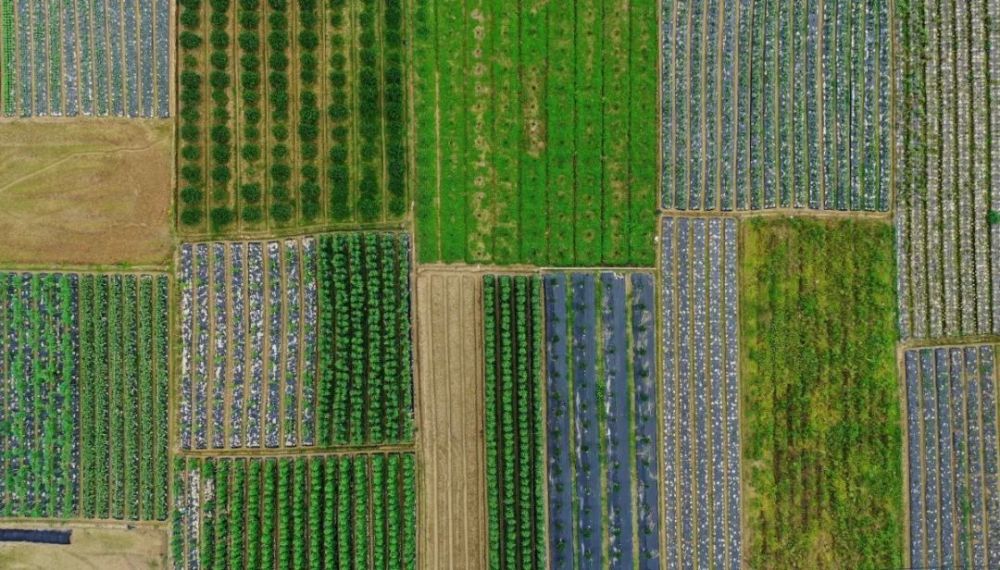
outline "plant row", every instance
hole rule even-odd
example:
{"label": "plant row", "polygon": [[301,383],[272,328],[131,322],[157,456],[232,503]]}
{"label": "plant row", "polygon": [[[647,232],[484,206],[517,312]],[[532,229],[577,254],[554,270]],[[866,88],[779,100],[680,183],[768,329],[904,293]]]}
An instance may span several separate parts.
{"label": "plant row", "polygon": [[[737,221],[718,218],[702,219],[666,218],[663,223],[662,243],[664,260],[662,301],[664,325],[663,361],[664,471],[665,500],[663,518],[668,538],[664,556],[669,566],[698,565],[728,567],[739,563],[742,557],[740,459],[738,296],[737,266],[738,262]],[[649,396],[646,405],[652,405],[656,397]],[[654,432],[640,437],[656,438]]]}
{"label": "plant row", "polygon": [[324,235],[319,238],[318,296],[320,353],[319,369],[320,375],[320,441],[322,445],[365,444],[412,441],[413,436],[413,401],[410,266],[410,242],[407,234],[368,232]]}
{"label": "plant row", "polygon": [[233,569],[288,568],[305,569],[362,568],[416,568],[416,511],[415,462],[413,454],[377,454],[275,459],[175,459],[174,508],[171,552],[174,568],[229,568]]}
{"label": "plant row", "polygon": [[484,280],[485,402],[486,478],[490,568],[545,568],[544,435],[542,416],[543,388],[542,373],[541,279],[534,277],[486,276]]}
{"label": "plant row", "polygon": [[659,568],[658,465],[656,394],[653,376],[654,330],[652,315],[653,277],[647,273],[545,274],[547,459],[548,463],[548,551],[554,565],[595,564],[599,566]]}
{"label": "plant row", "polygon": [[89,115],[155,118],[169,115],[169,21],[171,16],[167,0],[147,2],[138,10],[115,3],[94,3],[81,0],[71,0],[58,5],[18,0],[5,0],[0,7],[0,72],[4,79],[0,102],[0,114],[7,116],[66,116]]}

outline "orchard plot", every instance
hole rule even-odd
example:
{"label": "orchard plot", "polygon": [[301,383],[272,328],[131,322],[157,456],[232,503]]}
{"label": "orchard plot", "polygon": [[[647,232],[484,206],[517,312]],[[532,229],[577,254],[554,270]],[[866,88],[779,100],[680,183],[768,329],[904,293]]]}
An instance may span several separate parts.
{"label": "orchard plot", "polygon": [[781,208],[856,211],[888,211],[890,207],[891,137],[890,0],[863,2],[849,0],[762,2],[747,0],[704,0],[692,2],[664,2],[662,17],[662,119],[663,207],[670,210],[740,211]]}
{"label": "orchard plot", "polygon": [[294,568],[298,569],[385,568],[408,570],[416,569],[416,468],[413,453],[368,454],[267,458],[176,458],[174,470],[174,509],[171,548],[173,567],[179,570],[194,568]]}
{"label": "orchard plot", "polygon": [[669,568],[686,567],[741,568],[742,553],[741,510],[741,466],[738,311],[738,255],[737,222],[732,219],[706,219],[666,218],[663,223],[663,278],[662,309],[664,317],[663,351],[665,524],[667,534],[666,561]]}
{"label": "orchard plot", "polygon": [[104,519],[163,520],[167,517],[168,429],[167,421],[169,364],[168,332],[168,279],[164,276],[114,274],[0,273],[0,376],[0,423],[5,427],[0,438],[0,513],[7,517],[79,517]]}
{"label": "orchard plot", "polygon": [[64,2],[47,2],[24,0],[3,0],[0,4],[0,115],[11,117],[54,116],[103,116],[164,118],[170,115],[170,21],[172,14],[168,0],[115,0],[97,3],[86,0],[68,0]]}
{"label": "orchard plot", "polygon": [[621,567],[660,568],[661,561],[658,486],[658,450],[655,373],[654,278],[647,273],[576,273],[544,275],[547,356],[546,417],[548,484],[548,556],[553,567]]}
{"label": "orchard plot", "polygon": [[1000,488],[998,480],[998,450],[996,345],[909,350],[904,355],[905,397],[909,483],[907,493],[909,508],[909,560],[912,567],[993,567],[1000,564]]}
{"label": "orchard plot", "polygon": [[1000,146],[988,142],[1000,136],[1000,114],[993,112],[990,102],[1000,97],[1000,57],[994,52],[1000,41],[1000,5],[996,2],[933,2],[921,0],[899,8],[897,36],[898,51],[896,104],[898,112],[896,147],[899,206],[895,215],[899,302],[899,328],[904,339],[940,339],[1000,334],[1000,177]]}
{"label": "orchard plot", "polygon": [[179,444],[184,449],[357,445],[412,441],[412,380],[409,285],[409,240],[405,235],[385,233],[353,233],[259,242],[223,242],[184,244],[180,252],[181,344],[182,366],[180,378]]}

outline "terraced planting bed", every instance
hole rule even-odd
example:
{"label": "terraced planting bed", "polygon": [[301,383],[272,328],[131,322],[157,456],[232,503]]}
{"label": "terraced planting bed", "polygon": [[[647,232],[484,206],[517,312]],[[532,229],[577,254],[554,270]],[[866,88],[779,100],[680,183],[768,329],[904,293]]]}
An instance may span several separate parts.
{"label": "terraced planting bed", "polygon": [[996,101],[1000,100],[1000,57],[989,50],[1000,44],[1000,6],[995,2],[927,2],[920,0],[899,11],[899,58],[897,69],[899,120],[896,139],[900,188],[896,218],[899,283],[900,332],[904,339],[956,339],[1000,334],[1000,178],[1000,146],[992,142],[1000,135],[1000,114],[994,111]]}
{"label": "terraced planting bed", "polygon": [[408,235],[370,232],[321,235],[267,242],[222,242],[183,244],[180,251],[181,360],[178,443],[182,449],[221,449],[311,446],[365,446],[413,441],[412,349],[410,339],[410,244]]}
{"label": "terraced planting bed", "polygon": [[740,239],[740,325],[742,440],[742,481],[745,500],[744,553],[749,566],[860,568],[904,568],[904,525],[901,420],[895,360],[896,332],[892,226],[882,221],[826,221],[798,218],[753,219],[742,224]]}
{"label": "terraced planting bed", "polygon": [[861,2],[849,0],[762,2],[747,0],[708,0],[691,2],[664,2],[662,18],[662,119],[663,207],[669,210],[707,210],[738,211],[770,209],[888,211],[891,205],[891,37],[890,16],[892,0]]}
{"label": "terraced planting bed", "polygon": [[128,0],[105,2],[70,0],[63,2],[33,2],[29,0],[3,0],[0,4],[0,115],[9,117],[74,116],[79,115],[162,118],[170,116],[171,3],[167,0]]}
{"label": "terraced planting bed", "polygon": [[374,454],[356,455],[317,455],[306,457],[253,458],[176,458],[173,490],[174,506],[171,553],[174,568],[294,568],[298,569],[387,568],[407,570],[416,568],[416,501],[415,464],[413,454]]}
{"label": "terraced planting bed", "polygon": [[664,522],[668,542],[663,557],[669,567],[740,568],[743,561],[740,384],[738,246],[738,228],[735,218],[668,218],[663,219],[662,248],[663,387],[664,447]]}
{"label": "terraced planting bed", "polygon": [[363,227],[399,225],[409,206],[405,120],[407,102],[403,61],[403,0],[297,0],[181,0],[178,9],[179,46],[178,89],[180,119],[177,164],[178,230],[187,236],[260,234],[304,227]]}
{"label": "terraced planting bed", "polygon": [[548,481],[548,554],[551,567],[659,568],[661,564],[657,395],[655,372],[654,278],[648,273],[599,273],[544,274],[546,359],[546,438]]}
{"label": "terraced planting bed", "polygon": [[969,346],[917,349],[905,351],[903,365],[907,436],[906,452],[908,473],[909,539],[909,562],[913,567],[992,567],[1000,564],[1000,498],[998,493],[997,384],[996,345]]}
{"label": "terraced planting bed", "polygon": [[168,277],[158,275],[31,273],[0,273],[0,372],[5,380],[0,387],[0,467],[0,516],[24,517],[164,520],[167,516],[169,357]]}
{"label": "terraced planting bed", "polygon": [[656,1],[638,0],[614,7],[592,0],[559,3],[534,0],[513,4],[486,1],[430,0],[413,3],[412,21],[415,140],[416,235],[420,262],[513,264],[522,263],[544,266],[652,266],[655,260],[656,128]]}

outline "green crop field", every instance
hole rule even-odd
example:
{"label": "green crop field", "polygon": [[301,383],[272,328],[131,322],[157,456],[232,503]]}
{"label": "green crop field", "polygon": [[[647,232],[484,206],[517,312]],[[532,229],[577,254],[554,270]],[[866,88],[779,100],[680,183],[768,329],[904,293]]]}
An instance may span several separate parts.
{"label": "green crop field", "polygon": [[402,0],[297,0],[181,0],[179,10],[179,59],[178,228],[186,235],[259,233],[297,227],[378,225],[401,219],[407,212]]}
{"label": "green crop field", "polygon": [[894,345],[896,340],[893,231],[889,223],[853,221],[827,222],[783,218],[775,220],[754,220],[743,225],[741,349],[743,356],[743,485],[746,490],[746,559],[751,567],[868,568],[903,568],[902,444]]}
{"label": "green crop field", "polygon": [[587,0],[567,4],[533,0],[512,4],[495,0],[419,0],[414,3],[413,21],[417,248],[419,261],[554,265],[652,265],[655,257],[654,239],[657,184],[657,30],[656,1],[634,0],[623,10],[616,3]]}

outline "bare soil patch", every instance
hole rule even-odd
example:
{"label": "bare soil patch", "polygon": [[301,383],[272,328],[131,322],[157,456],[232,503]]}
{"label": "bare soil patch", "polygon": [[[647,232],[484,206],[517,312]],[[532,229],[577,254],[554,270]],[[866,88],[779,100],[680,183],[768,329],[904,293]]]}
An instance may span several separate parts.
{"label": "bare soil patch", "polygon": [[46,545],[23,543],[0,543],[0,567],[9,570],[48,570],[56,568],[82,570],[92,569],[107,570],[119,570],[160,569],[166,567],[167,533],[163,530],[146,527],[129,529],[125,527],[109,528],[90,526],[79,528],[72,525],[4,523],[4,526],[20,528],[74,528],[70,545]]}
{"label": "bare soil patch", "polygon": [[169,121],[81,118],[0,122],[0,249],[0,263],[34,266],[61,264],[84,265],[127,265],[158,266],[168,264],[171,249],[172,165],[172,129]]}

